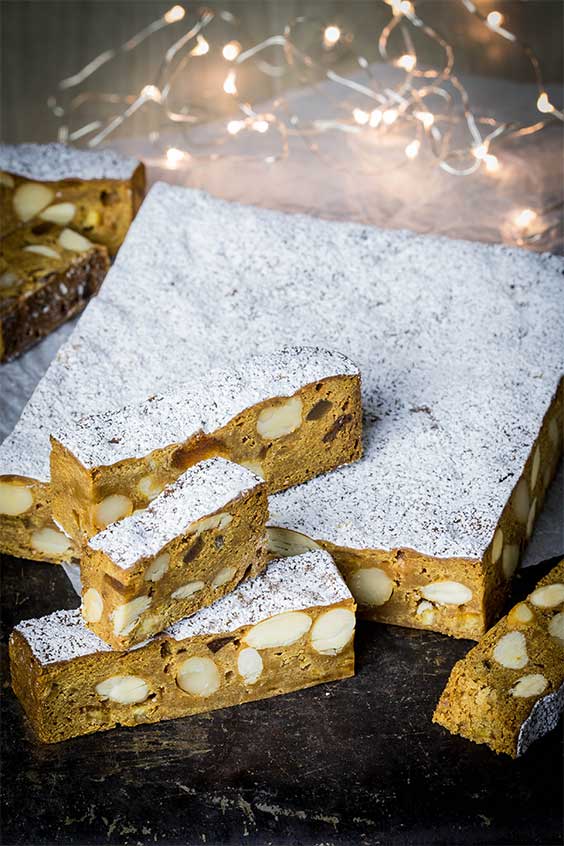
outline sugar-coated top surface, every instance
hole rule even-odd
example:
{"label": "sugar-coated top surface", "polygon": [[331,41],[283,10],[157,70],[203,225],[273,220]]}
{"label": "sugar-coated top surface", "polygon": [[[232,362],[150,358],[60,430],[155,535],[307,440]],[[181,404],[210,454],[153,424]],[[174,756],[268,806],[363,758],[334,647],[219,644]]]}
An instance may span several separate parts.
{"label": "sugar-coated top surface", "polygon": [[97,297],[90,302],[74,332],[38,386],[13,434],[0,446],[0,472],[48,477],[48,435],[74,409],[85,414],[123,405],[166,390],[207,369],[243,360],[247,355],[297,343],[339,349],[361,366],[363,388],[365,457],[360,461],[273,497],[271,505],[272,522],[345,547],[390,549],[401,545],[434,556],[480,557],[490,542],[498,518],[522,469],[564,368],[561,339],[564,335],[564,259],[501,246],[492,246],[279,213],[223,202],[198,191],[158,183],[151,189]]}
{"label": "sugar-coated top surface", "polygon": [[99,652],[107,652],[112,651],[110,647],[89,629],[85,625],[79,609],[57,611],[44,617],[26,620],[14,627],[27,641],[34,655],[41,664],[45,665],[74,659]]}
{"label": "sugar-coated top surface", "polygon": [[261,479],[245,468],[222,458],[214,458],[202,462],[190,468],[173,484],[168,487],[144,510],[109,526],[88,541],[91,549],[103,551],[115,564],[124,569],[130,568],[142,558],[156,555],[164,545],[186,531],[190,524],[225,507],[246,492],[263,483]]}
{"label": "sugar-coated top surface", "polygon": [[176,641],[205,634],[235,631],[243,626],[253,625],[278,613],[311,607],[331,605],[352,597],[330,554],[322,550],[313,550],[297,556],[275,560],[255,579],[242,582],[236,589],[212,605],[174,624],[168,631]]}
{"label": "sugar-coated top surface", "polygon": [[[177,623],[164,633],[178,641],[201,635],[234,631],[243,626],[252,625],[275,614],[317,606],[327,606],[352,598],[329,553],[318,550],[295,557],[275,560],[257,577],[241,584],[232,592],[212,605]],[[112,652],[111,648],[86,627],[78,610],[59,611],[44,617],[21,622],[15,629],[24,636],[37,660],[44,665],[70,660],[100,652]]]}
{"label": "sugar-coated top surface", "polygon": [[241,365],[227,370],[215,369],[202,374],[201,378],[185,384],[165,395],[153,396],[141,404],[82,418],[58,429],[57,437],[87,467],[106,466],[128,458],[143,457],[157,448],[184,441],[199,432],[211,433],[227,423],[240,412],[266,399],[292,395],[302,387],[330,376],[358,373],[358,368],[348,359],[336,351],[302,347],[287,347],[279,351],[251,357]]}
{"label": "sugar-coated top surface", "polygon": [[0,145],[0,169],[32,180],[47,181],[56,181],[75,178],[86,180],[97,179],[109,179],[128,180],[140,162],[109,149],[96,151],[79,149],[61,143],[41,144],[27,143],[18,145]]}

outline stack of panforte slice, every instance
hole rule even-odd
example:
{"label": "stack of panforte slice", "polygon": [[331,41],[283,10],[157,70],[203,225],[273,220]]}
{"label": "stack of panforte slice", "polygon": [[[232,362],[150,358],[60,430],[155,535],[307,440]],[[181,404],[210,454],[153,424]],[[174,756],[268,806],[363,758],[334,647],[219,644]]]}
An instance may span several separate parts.
{"label": "stack of panforte slice", "polygon": [[[123,724],[157,721],[256,699],[347,676],[354,671],[355,602],[328,553],[318,550],[267,564],[267,490],[279,490],[358,458],[361,453],[360,377],[357,368],[343,356],[326,350],[297,348],[250,360],[243,369],[213,374],[199,389],[184,387],[171,396],[153,397],[138,406],[77,421],[53,438],[52,469],[53,513],[81,558],[82,612],[61,612],[17,626],[10,643],[14,687],[41,739],[50,742]],[[266,479],[242,465],[260,469]]]}

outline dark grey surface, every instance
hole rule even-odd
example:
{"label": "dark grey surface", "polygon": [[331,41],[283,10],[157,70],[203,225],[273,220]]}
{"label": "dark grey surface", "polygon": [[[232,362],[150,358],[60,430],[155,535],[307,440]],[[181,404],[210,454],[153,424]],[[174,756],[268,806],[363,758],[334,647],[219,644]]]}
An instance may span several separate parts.
{"label": "dark grey surface", "polygon": [[[467,844],[559,844],[563,842],[563,724],[516,762],[455,737],[431,722],[432,712],[452,666],[472,644],[433,634],[361,622],[356,638],[357,674],[354,678],[278,698],[157,725],[117,730],[50,746],[38,745],[8,684],[6,639],[13,625],[21,619],[76,605],[78,601],[60,567],[0,557],[3,606],[2,658],[4,687],[2,710],[3,846],[38,844],[212,844],[276,844],[308,846]],[[516,581],[516,595],[522,596],[548,567],[523,572]]]}

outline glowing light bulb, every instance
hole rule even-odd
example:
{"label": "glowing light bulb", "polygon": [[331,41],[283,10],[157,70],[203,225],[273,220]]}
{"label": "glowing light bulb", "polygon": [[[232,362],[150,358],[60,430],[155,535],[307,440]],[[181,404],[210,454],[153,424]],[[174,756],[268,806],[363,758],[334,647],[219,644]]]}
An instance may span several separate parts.
{"label": "glowing light bulb", "polygon": [[155,100],[153,101],[159,102],[161,98],[161,93],[158,87],[154,85],[145,85],[141,91],[141,96],[146,99]]}
{"label": "glowing light bulb", "polygon": [[232,41],[224,45],[222,52],[223,57],[228,61],[234,61],[238,56],[241,50],[241,45],[236,41]]}
{"label": "glowing light bulb", "polygon": [[542,113],[550,113],[554,111],[554,106],[549,102],[548,96],[546,92],[542,92],[539,96],[537,102],[537,109]]}
{"label": "glowing light bulb", "polygon": [[499,170],[500,166],[498,158],[492,154],[486,154],[483,158],[487,172],[496,172]]}
{"label": "glowing light bulb", "polygon": [[266,120],[262,119],[257,119],[252,124],[252,129],[257,132],[262,133],[260,134],[267,132],[269,128],[269,124]]}
{"label": "glowing light bulb", "polygon": [[370,119],[370,114],[367,112],[359,108],[355,108],[353,111],[353,117],[356,122],[361,125],[364,125],[368,123]]}
{"label": "glowing light bulb", "polygon": [[184,159],[186,155],[183,151],[177,148],[169,148],[166,153],[167,161],[172,165],[176,164]]}
{"label": "glowing light bulb", "polygon": [[398,113],[397,109],[389,108],[383,112],[382,116],[383,122],[387,125],[392,125],[396,121],[398,117]]}
{"label": "glowing light bulb", "polygon": [[480,160],[484,160],[488,154],[488,147],[484,144],[480,144],[473,148],[472,152],[476,158]]}
{"label": "glowing light bulb", "polygon": [[202,36],[198,34],[197,37],[197,42],[196,46],[192,49],[190,54],[193,56],[201,56],[206,54],[209,52],[210,48],[209,44],[206,39]]}
{"label": "glowing light bulb", "polygon": [[169,24],[179,21],[183,19],[185,15],[185,11],[183,7],[179,5],[175,5],[164,14],[164,20]]}
{"label": "glowing light bulb", "polygon": [[229,134],[234,135],[238,134],[245,126],[244,121],[238,120],[232,120],[227,123],[227,130]]}
{"label": "glowing light bulb", "polygon": [[414,68],[416,64],[416,57],[412,54],[403,54],[397,61],[397,66],[403,69],[408,72],[411,72]]}
{"label": "glowing light bulb", "polygon": [[382,120],[382,113],[380,109],[376,109],[371,112],[370,117],[369,123],[370,127],[375,128],[379,126]]}
{"label": "glowing light bulb", "polygon": [[225,93],[233,95],[237,94],[236,81],[236,76],[234,71],[230,71],[227,76],[223,84],[223,89]]}
{"label": "glowing light bulb", "polygon": [[486,21],[488,26],[493,29],[498,28],[502,24],[503,20],[503,15],[498,11],[491,11],[487,16]]}
{"label": "glowing light bulb", "polygon": [[339,40],[341,36],[341,31],[339,27],[335,25],[330,25],[325,28],[323,36],[323,41],[325,46],[329,48],[335,45]]}
{"label": "glowing light bulb", "polygon": [[412,141],[405,148],[405,155],[410,159],[415,159],[419,153],[420,147],[420,142],[417,138]]}
{"label": "glowing light bulb", "polygon": [[422,123],[425,129],[429,129],[434,123],[434,118],[433,114],[427,111],[418,111],[414,113],[414,117]]}
{"label": "glowing light bulb", "polygon": [[524,209],[515,216],[515,222],[518,227],[523,228],[527,228],[537,217],[537,213],[533,210],[529,208]]}

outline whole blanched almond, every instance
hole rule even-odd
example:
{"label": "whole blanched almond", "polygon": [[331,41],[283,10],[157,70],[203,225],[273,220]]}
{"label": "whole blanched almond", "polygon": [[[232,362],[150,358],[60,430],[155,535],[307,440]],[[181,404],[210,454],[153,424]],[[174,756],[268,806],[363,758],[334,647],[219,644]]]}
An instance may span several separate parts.
{"label": "whole blanched almond", "polygon": [[310,628],[312,624],[311,619],[307,613],[294,611],[279,614],[260,622],[253,626],[244,638],[244,642],[258,650],[291,645],[301,638]]}
{"label": "whole blanched almond", "polygon": [[313,649],[320,654],[329,655],[336,655],[342,651],[352,638],[355,628],[356,616],[351,610],[343,608],[335,608],[320,615],[313,625],[310,636]]}

